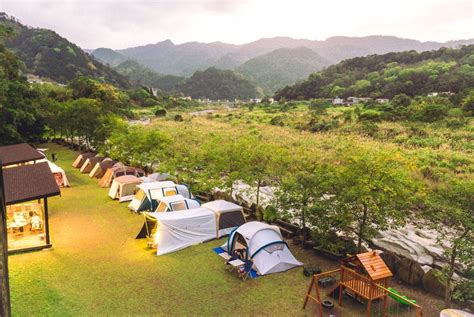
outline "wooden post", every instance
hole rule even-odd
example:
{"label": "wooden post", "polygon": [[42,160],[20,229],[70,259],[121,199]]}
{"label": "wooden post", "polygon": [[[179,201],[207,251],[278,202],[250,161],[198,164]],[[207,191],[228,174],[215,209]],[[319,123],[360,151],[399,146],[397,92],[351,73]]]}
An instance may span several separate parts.
{"label": "wooden post", "polygon": [[314,274],[311,280],[310,286],[306,295],[303,307],[304,310],[306,308],[307,302],[311,293],[312,287],[313,289],[314,279]]}
{"label": "wooden post", "polygon": [[342,306],[343,287],[344,279],[345,267],[341,267],[341,279],[339,285],[339,305]]}
{"label": "wooden post", "polygon": [[8,262],[8,245],[7,241],[6,220],[6,207],[4,187],[3,176],[2,163],[0,159],[0,316],[11,317],[10,294],[9,285]]}
{"label": "wooden post", "polygon": [[385,290],[388,286],[388,279],[385,279],[384,284],[383,296],[383,315],[384,317],[387,316],[387,292]]}
{"label": "wooden post", "polygon": [[50,238],[49,225],[49,221],[48,204],[46,196],[44,199],[44,214],[45,230],[45,234],[46,244],[49,245],[50,243]]}

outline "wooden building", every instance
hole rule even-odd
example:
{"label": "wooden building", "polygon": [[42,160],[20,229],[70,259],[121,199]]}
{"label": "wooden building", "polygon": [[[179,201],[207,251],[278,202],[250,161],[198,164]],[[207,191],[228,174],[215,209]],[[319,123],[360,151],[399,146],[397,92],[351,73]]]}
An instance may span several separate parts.
{"label": "wooden building", "polygon": [[44,159],[44,155],[37,150],[31,146],[25,143],[18,144],[5,146],[0,146],[0,159],[3,168],[7,167],[11,167],[19,165],[29,164],[34,163],[39,160]]}
{"label": "wooden building", "polygon": [[3,169],[5,194],[6,212],[6,225],[8,241],[8,247],[9,253],[14,253],[24,251],[37,250],[51,247],[49,228],[48,203],[48,197],[60,195],[60,190],[47,163],[43,163],[31,164]]}

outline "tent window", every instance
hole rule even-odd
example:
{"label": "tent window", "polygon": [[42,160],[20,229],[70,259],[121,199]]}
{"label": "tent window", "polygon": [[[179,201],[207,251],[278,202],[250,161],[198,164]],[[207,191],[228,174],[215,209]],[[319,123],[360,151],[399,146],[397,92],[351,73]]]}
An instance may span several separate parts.
{"label": "tent window", "polygon": [[186,210],[187,208],[185,201],[182,201],[178,202],[170,203],[171,208],[173,211]]}
{"label": "tent window", "polygon": [[285,245],[286,244],[280,243],[278,244],[273,244],[268,246],[263,249],[270,254],[276,251],[282,251],[284,249]]}
{"label": "tent window", "polygon": [[166,190],[165,191],[165,196],[172,196],[177,195],[177,193],[175,189],[168,189]]}
{"label": "tent window", "polygon": [[162,202],[161,201],[156,210],[156,212],[165,212],[167,209],[168,208],[166,204]]}
{"label": "tent window", "polygon": [[150,192],[150,195],[152,199],[159,199],[163,197],[162,194],[162,189],[152,189],[148,192]]}
{"label": "tent window", "polygon": [[140,200],[141,202],[145,197],[146,195],[144,191],[143,190],[139,190],[136,194],[136,199]]}

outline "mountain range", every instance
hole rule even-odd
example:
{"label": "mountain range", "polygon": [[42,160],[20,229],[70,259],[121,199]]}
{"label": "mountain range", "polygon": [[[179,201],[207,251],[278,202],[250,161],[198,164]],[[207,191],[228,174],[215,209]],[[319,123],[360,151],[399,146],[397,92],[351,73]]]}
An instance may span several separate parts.
{"label": "mountain range", "polygon": [[118,50],[102,48],[91,51],[91,54],[101,61],[113,67],[128,59],[132,59],[161,74],[190,77],[196,70],[203,70],[210,67],[233,70],[246,76],[267,93],[271,93],[280,88],[306,78],[310,73],[320,70],[324,67],[350,58],[369,55],[414,50],[419,52],[424,51],[436,50],[442,47],[456,47],[474,43],[474,39],[443,42],[423,42],[391,36],[375,36],[361,37],[332,37],[323,41],[300,39],[285,37],[264,38],[250,43],[239,45],[217,42],[207,43],[191,42],[180,44],[174,44],[170,39],[158,43]]}

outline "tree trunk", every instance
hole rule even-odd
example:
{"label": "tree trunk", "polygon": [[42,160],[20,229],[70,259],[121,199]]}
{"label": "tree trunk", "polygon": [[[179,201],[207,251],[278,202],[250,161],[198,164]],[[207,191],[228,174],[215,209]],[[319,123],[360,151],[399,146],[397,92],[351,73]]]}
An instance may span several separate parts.
{"label": "tree trunk", "polygon": [[305,243],[307,238],[306,225],[306,214],[307,202],[307,198],[305,194],[303,194],[302,205],[302,211],[301,209],[302,215],[301,213],[302,228],[303,244]]}
{"label": "tree trunk", "polygon": [[[458,245],[455,241],[455,243],[453,243],[453,247],[450,258],[449,266],[449,270],[447,274],[447,278],[445,296],[445,305],[448,307],[452,306],[451,305],[451,281],[454,274],[454,269],[458,251]],[[465,238],[469,231],[469,229],[466,229],[462,235],[457,239],[455,240],[459,241]]]}
{"label": "tree trunk", "polygon": [[257,218],[260,222],[263,218],[263,216],[260,209],[260,192],[261,182],[260,178],[257,182],[257,186],[256,201],[256,208]]}
{"label": "tree trunk", "polygon": [[361,251],[361,246],[362,242],[367,219],[367,208],[364,204],[363,209],[363,213],[362,220],[359,225],[358,237],[358,241],[357,248],[359,254]]}

